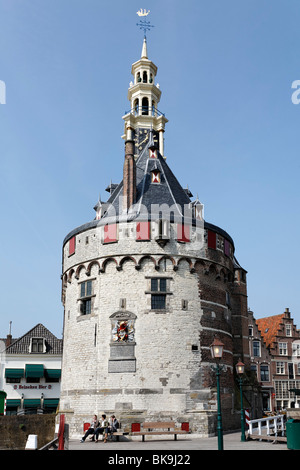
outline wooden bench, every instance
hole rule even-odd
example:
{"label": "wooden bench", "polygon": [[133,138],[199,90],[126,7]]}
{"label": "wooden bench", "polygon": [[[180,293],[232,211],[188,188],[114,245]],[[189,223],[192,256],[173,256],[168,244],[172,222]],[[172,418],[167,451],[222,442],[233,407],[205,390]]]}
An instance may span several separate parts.
{"label": "wooden bench", "polygon": [[[119,437],[122,436],[130,434],[128,433],[130,432],[126,432],[119,428],[118,431],[116,431],[112,433],[109,432],[108,434],[108,438],[109,436],[112,441],[112,437],[115,436],[116,437],[116,441],[119,441]],[[90,423],[84,423],[84,432],[90,427]],[[92,433],[89,437],[90,441],[91,440],[95,437],[94,436]],[[103,438],[105,437],[102,434]]]}
{"label": "wooden bench", "polygon": [[112,433],[109,433],[108,436],[111,436],[111,440],[114,436],[116,437],[116,441],[120,442],[119,441],[119,437],[122,436],[127,435],[130,433],[128,432],[122,431],[122,429],[117,429],[119,430]]}
{"label": "wooden bench", "polygon": [[182,434],[188,434],[189,431],[177,428],[175,422],[144,422],[140,428],[140,430],[135,430],[138,426],[136,422],[134,426],[132,426],[134,430],[132,430],[131,435],[134,436],[142,436],[142,441],[145,442],[145,436],[147,435],[151,436],[152,435],[174,435],[174,440],[177,440],[177,435]]}

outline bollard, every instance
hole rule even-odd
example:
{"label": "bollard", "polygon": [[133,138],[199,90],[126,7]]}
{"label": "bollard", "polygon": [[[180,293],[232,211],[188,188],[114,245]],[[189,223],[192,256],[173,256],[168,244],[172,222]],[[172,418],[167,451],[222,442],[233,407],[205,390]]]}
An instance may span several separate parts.
{"label": "bollard", "polygon": [[37,450],[37,435],[30,434],[29,436],[28,434],[28,438],[26,443],[25,450]]}

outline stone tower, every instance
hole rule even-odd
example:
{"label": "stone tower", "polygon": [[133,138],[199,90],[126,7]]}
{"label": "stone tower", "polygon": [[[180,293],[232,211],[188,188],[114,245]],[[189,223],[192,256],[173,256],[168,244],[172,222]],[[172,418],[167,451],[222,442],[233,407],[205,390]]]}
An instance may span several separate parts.
{"label": "stone tower", "polygon": [[190,191],[182,187],[172,172],[164,155],[164,132],[167,119],[158,109],[161,92],[156,80],[157,68],[148,58],[146,38],[144,39],[141,58],[132,65],[133,80],[127,92],[131,110],[123,116],[125,148],[123,162],[123,181],[108,186],[110,196],[106,202],[97,201],[95,219],[71,231],[65,238],[63,244],[62,296],[64,308],[64,344],[61,389],[60,412],[65,413],[71,435],[81,434],[83,423],[95,413],[115,413],[130,431],[130,423],[162,419],[175,420],[178,424],[188,422],[191,431],[203,435],[213,435],[216,419],[216,387],[215,376],[211,369],[210,346],[216,336],[224,343],[223,370],[221,377],[224,428],[233,428],[234,421],[241,422],[232,409],[234,390],[233,370],[240,357],[247,364],[248,357],[247,326],[247,303],[246,272],[236,261],[234,242],[227,232],[203,220],[203,206],[198,198],[194,199]]}

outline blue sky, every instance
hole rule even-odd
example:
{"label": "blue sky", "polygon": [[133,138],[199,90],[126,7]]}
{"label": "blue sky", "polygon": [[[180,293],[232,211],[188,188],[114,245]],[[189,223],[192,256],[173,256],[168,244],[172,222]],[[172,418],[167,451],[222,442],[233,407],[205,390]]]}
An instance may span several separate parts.
{"label": "blue sky", "polygon": [[140,58],[143,34],[136,25],[139,19],[136,13],[140,8],[150,9],[149,20],[156,26],[148,34],[148,56],[158,67],[157,79],[163,92],[159,108],[169,120],[165,135],[165,151],[168,163],[183,186],[188,185],[195,197],[197,193],[205,208],[205,219],[227,231],[235,241],[237,259],[248,272],[248,303],[256,318],[282,313],[287,306],[300,329],[299,270],[299,152],[300,106],[292,103],[292,82],[300,79],[300,5],[298,0],[186,0],[148,0],[147,4],[129,0],[0,0],[0,79],[6,84],[6,104],[0,104],[1,137],[0,141],[1,267],[1,310],[0,337],[7,335],[11,320],[13,337],[20,336],[40,322],[60,338],[62,333],[63,311],[60,295],[61,256],[62,242],[66,234],[74,228],[94,218],[93,207],[100,195],[104,199],[107,184],[121,181],[124,153],[122,116],[129,107],[127,91],[131,77],[131,64]]}

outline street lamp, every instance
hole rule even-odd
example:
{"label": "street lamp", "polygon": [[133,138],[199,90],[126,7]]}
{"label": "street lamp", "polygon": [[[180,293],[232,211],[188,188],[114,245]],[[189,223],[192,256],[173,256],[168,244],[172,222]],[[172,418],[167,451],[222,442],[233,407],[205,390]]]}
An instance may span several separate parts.
{"label": "street lamp", "polygon": [[216,337],[210,347],[211,351],[212,358],[216,360],[216,367],[217,389],[217,410],[218,408],[217,417],[217,424],[218,446],[218,450],[223,450],[223,439],[222,416],[221,411],[220,388],[220,366],[219,364],[222,357],[223,353],[224,344],[219,340]]}
{"label": "street lamp", "polygon": [[246,441],[245,432],[245,419],[243,405],[243,400],[242,381],[242,376],[244,373],[245,365],[242,363],[240,359],[239,361],[236,365],[236,371],[239,378],[240,391],[241,411],[241,441],[244,442]]}

